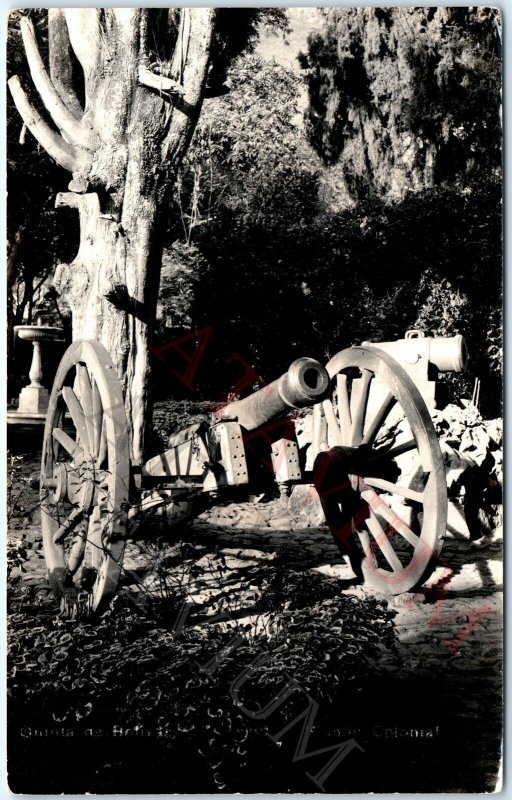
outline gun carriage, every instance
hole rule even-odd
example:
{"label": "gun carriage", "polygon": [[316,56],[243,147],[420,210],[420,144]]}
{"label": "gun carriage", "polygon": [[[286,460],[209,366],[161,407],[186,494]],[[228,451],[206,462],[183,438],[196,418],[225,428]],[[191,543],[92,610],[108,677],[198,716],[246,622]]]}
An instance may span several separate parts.
{"label": "gun carriage", "polygon": [[[229,487],[252,484],[254,468],[251,459],[250,438],[261,433],[276,480],[282,488],[300,483],[312,484],[322,503],[328,525],[342,552],[349,555],[357,576],[392,595],[408,591],[424,582],[439,555],[446,528],[447,494],[443,459],[428,407],[434,407],[437,372],[465,369],[466,353],[463,338],[429,338],[413,330],[402,341],[365,344],[338,352],[325,367],[311,358],[298,358],[283,376],[246,398],[228,403],[212,415],[211,422],[193,425],[172,436],[167,450],[141,466],[130,464],[128,428],[121,388],[111,358],[102,345],[94,340],[74,342],[67,350],[58,369],[51,394],[44,433],[40,485],[42,528],[45,557],[53,590],[65,605],[85,596],[89,612],[101,610],[116,590],[131,522],[141,510],[163,501],[179,506],[195,493],[217,498]],[[308,406],[312,409],[312,435],[308,448],[299,450],[294,424],[275,422]]]}

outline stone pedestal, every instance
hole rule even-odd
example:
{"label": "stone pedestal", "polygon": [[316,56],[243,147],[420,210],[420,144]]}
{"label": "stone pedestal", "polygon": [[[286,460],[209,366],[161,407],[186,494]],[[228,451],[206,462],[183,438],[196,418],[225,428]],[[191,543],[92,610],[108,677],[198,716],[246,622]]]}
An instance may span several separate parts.
{"label": "stone pedestal", "polygon": [[[47,410],[49,398],[49,392],[41,385],[42,375],[41,342],[43,340],[43,328],[36,328],[36,332],[32,331],[28,334],[32,336],[33,354],[29,376],[31,381],[30,385],[22,389],[19,398],[19,403],[18,408],[21,413],[43,413]],[[35,337],[39,334],[39,339]]]}
{"label": "stone pedestal", "polygon": [[62,335],[63,331],[59,328],[39,324],[37,325],[25,325],[15,326],[15,332],[20,338],[31,342],[33,346],[32,361],[29,374],[30,384],[21,390],[17,409],[8,409],[8,422],[20,424],[43,423],[49,403],[49,392],[42,384],[42,377],[41,342],[63,342]]}
{"label": "stone pedestal", "polygon": [[33,414],[45,413],[48,407],[49,397],[49,393],[46,388],[39,386],[28,386],[23,388],[19,396],[18,410],[20,414]]}

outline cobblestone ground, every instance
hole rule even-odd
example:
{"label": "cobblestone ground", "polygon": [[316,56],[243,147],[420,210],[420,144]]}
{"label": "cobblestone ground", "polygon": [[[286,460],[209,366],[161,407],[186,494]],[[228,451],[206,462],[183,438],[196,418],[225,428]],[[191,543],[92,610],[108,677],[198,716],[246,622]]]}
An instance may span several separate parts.
{"label": "cobblestone ground", "polygon": [[[461,536],[448,535],[438,566],[422,591],[389,599],[396,612],[397,651],[383,658],[368,680],[368,688],[361,702],[340,710],[347,722],[347,732],[363,745],[368,761],[356,791],[492,791],[496,785],[501,735],[502,586],[502,528],[475,542]],[[226,503],[205,512],[178,533],[171,533],[153,543],[142,538],[128,544],[120,590],[134,592],[161,592],[162,563],[166,570],[165,591],[177,584],[185,585],[195,602],[214,610],[222,602],[237,618],[251,617],[251,612],[273,564],[285,560],[288,569],[315,570],[347,579],[346,591],[363,597],[371,590],[347,585],[352,574],[333,544],[328,530],[321,526],[304,527],[304,521],[279,500],[265,503],[261,497],[250,497],[243,503]],[[23,543],[29,554],[25,572],[12,571],[13,602],[22,606],[25,592],[48,593],[40,535],[36,492],[25,486],[17,502],[18,510],[8,534]],[[22,478],[37,470],[38,453],[25,454],[21,469]]]}

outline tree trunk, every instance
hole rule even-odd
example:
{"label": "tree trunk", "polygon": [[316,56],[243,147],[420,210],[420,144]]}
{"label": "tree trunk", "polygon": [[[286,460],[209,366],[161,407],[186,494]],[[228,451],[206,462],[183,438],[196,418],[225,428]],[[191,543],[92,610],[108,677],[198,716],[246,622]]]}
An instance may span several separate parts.
{"label": "tree trunk", "polygon": [[[48,152],[74,175],[66,192],[58,194],[56,204],[77,208],[80,221],[80,248],[72,264],[60,264],[53,279],[57,290],[71,309],[74,339],[99,339],[110,353],[122,383],[129,426],[131,452],[134,463],[140,463],[147,454],[151,424],[151,408],[149,392],[149,349],[155,316],[161,264],[160,217],[173,183],[175,170],[188,147],[200,111],[208,69],[215,13],[212,9],[182,9],[173,54],[163,68],[170,78],[152,71],[150,46],[154,31],[150,26],[166,10],[81,8],[49,11],[50,79],[38,51],[34,28],[27,18],[22,19],[22,32],[32,78],[48,112],[63,135],[57,134],[38,113],[16,77],[9,82],[15,103],[28,127]],[[73,90],[69,54],[70,47],[82,66],[85,107],[80,117],[78,95]]]}
{"label": "tree trunk", "polygon": [[[141,197],[136,188],[127,183],[125,190],[125,202],[119,223],[102,213],[97,193],[80,195],[69,193],[58,194],[57,205],[75,205],[80,217],[80,245],[78,253],[71,265],[59,264],[54,277],[54,286],[69,306],[72,314],[73,339],[97,339],[105,345],[114,362],[121,380],[132,441],[131,451],[135,460],[140,461],[147,448],[151,419],[151,407],[148,393],[149,375],[149,348],[159,282],[161,252],[155,241],[158,235],[158,205],[156,197]],[[139,214],[132,213],[135,208],[140,208]]]}
{"label": "tree trunk", "polygon": [[[17,276],[18,260],[19,249],[25,233],[26,225],[24,222],[18,229],[15,234],[13,241],[8,246],[7,265],[7,352],[8,380],[13,373],[14,353],[14,327],[16,323],[13,299],[13,291]],[[8,393],[11,387],[8,385]]]}

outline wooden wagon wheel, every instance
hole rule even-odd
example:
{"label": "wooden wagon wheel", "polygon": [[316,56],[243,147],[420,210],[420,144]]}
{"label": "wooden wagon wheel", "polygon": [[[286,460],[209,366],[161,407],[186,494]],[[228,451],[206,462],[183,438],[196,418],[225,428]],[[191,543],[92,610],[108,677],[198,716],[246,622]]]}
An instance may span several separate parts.
{"label": "wooden wagon wheel", "polygon": [[427,407],[416,386],[398,362],[386,353],[371,345],[347,349],[335,355],[326,367],[333,384],[332,395],[317,408],[314,417],[313,446],[319,454],[316,463],[316,482],[328,523],[343,552],[347,552],[347,538],[359,538],[362,578],[382,591],[393,594],[409,591],[427,578],[440,551],[446,528],[447,510],[447,495],[444,465],[437,437]]}
{"label": "wooden wagon wheel", "polygon": [[63,608],[74,614],[85,614],[102,609],[115,591],[121,569],[125,544],[130,472],[129,447],[126,416],[120,384],[110,357],[104,347],[96,340],[74,342],[64,354],[56,375],[49,403],[44,434],[40,489],[42,531],[45,557],[53,590]]}

